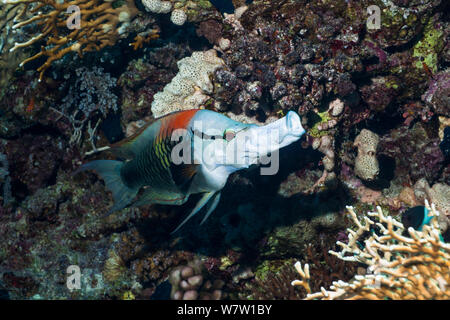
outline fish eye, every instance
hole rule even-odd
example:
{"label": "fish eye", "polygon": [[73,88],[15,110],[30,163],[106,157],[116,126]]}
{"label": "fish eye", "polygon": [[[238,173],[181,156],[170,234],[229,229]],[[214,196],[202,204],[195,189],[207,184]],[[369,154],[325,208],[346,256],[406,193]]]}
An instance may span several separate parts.
{"label": "fish eye", "polygon": [[229,142],[230,141],[236,136],[236,132],[230,129],[227,129],[224,131],[223,138],[224,139]]}

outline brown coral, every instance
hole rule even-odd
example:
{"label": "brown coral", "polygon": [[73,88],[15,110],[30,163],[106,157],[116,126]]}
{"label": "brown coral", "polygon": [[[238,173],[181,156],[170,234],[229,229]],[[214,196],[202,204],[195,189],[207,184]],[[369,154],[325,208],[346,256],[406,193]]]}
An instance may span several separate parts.
{"label": "brown coral", "polygon": [[[83,53],[101,49],[107,46],[114,45],[121,35],[125,34],[126,26],[138,12],[133,0],[125,0],[123,5],[116,7],[113,2],[98,0],[78,0],[66,2],[62,2],[55,0],[6,0],[6,3],[18,6],[23,5],[23,8],[16,17],[16,21],[27,15],[33,16],[13,25],[15,29],[36,23],[39,33],[28,41],[15,44],[11,51],[34,44],[41,40],[46,39],[46,46],[42,46],[40,52],[22,62],[21,66],[40,57],[47,57],[47,61],[36,70],[41,73],[39,79],[42,80],[43,74],[51,65],[56,60],[60,59],[69,52],[77,52],[81,58]],[[68,13],[73,12],[73,5],[80,10],[80,26],[69,27],[69,20]]]}

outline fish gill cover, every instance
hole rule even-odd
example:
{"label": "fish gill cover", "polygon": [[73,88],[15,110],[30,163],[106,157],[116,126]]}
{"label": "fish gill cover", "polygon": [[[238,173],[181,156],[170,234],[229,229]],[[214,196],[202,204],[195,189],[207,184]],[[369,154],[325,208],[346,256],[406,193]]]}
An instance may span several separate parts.
{"label": "fish gill cover", "polygon": [[[255,1],[160,0],[3,0],[0,4],[0,280],[0,299],[330,299],[449,299],[450,184],[449,139],[450,116],[450,59],[448,2],[439,0],[411,1],[396,0],[324,1],[293,0]],[[427,206],[425,223],[404,223],[418,206]]]}

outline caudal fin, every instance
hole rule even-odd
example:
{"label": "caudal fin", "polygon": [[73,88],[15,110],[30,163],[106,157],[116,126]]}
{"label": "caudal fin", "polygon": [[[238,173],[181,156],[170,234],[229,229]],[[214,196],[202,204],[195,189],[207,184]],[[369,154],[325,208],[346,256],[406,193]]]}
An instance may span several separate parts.
{"label": "caudal fin", "polygon": [[89,170],[93,170],[103,179],[108,190],[110,190],[112,193],[114,201],[114,206],[108,211],[107,216],[116,211],[124,208],[132,202],[137,193],[138,193],[139,189],[132,189],[128,187],[124,184],[120,174],[120,172],[123,162],[119,161],[111,160],[95,160],[81,166],[74,174],[84,171]]}

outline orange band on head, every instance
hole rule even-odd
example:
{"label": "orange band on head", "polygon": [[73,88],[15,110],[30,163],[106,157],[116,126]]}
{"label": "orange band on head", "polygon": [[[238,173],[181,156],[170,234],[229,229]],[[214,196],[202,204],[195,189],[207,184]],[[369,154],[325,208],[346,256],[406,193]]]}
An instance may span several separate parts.
{"label": "orange band on head", "polygon": [[177,112],[163,119],[160,130],[160,135],[164,135],[169,136],[174,130],[187,128],[188,124],[199,109],[192,109],[194,110],[189,110]]}

